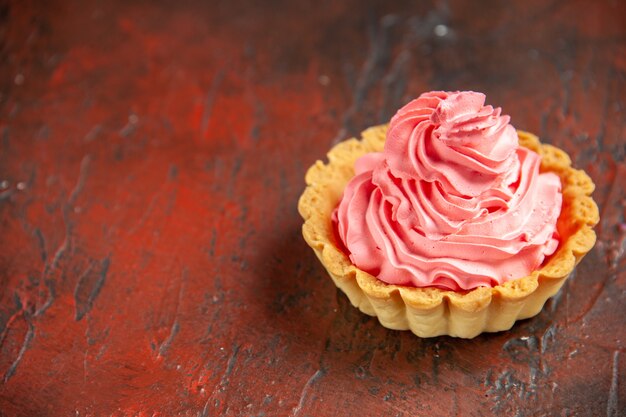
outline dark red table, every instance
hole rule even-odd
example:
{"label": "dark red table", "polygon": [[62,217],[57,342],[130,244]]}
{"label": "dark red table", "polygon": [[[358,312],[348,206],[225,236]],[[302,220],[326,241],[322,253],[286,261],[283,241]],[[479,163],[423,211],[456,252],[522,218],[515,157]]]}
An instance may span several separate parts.
{"label": "dark red table", "polygon": [[[5,1],[0,8],[0,416],[248,416],[419,415],[626,416],[625,193],[626,3],[581,1],[457,2],[303,2],[91,1]],[[389,331],[355,309],[335,287],[301,237],[296,202],[302,190],[305,170],[337,141],[386,120],[411,97],[431,89],[476,89],[513,116],[513,123],[568,151],[576,165],[592,175],[601,212],[597,244],[562,290],[536,318],[519,323],[511,331],[464,341],[450,338],[420,339],[407,332]]]}

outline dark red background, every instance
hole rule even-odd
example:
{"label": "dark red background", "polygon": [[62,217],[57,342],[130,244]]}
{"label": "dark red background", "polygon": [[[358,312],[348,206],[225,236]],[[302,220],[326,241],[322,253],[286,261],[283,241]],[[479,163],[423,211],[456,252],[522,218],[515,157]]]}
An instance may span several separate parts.
{"label": "dark red background", "polygon": [[[3,1],[0,9],[0,408],[2,416],[163,416],[502,415],[626,415],[624,210],[626,61],[626,3],[577,1],[451,2],[316,1],[308,2],[90,1]],[[306,169],[339,140],[386,120],[410,98],[430,89],[473,89],[487,93],[489,103],[502,106],[515,124],[568,151],[576,166],[585,169],[598,184],[594,196],[601,210],[597,245],[538,317],[519,323],[511,331],[464,341],[450,338],[420,339],[407,332],[390,331],[350,306],[345,296],[337,290],[302,239],[296,206]]]}

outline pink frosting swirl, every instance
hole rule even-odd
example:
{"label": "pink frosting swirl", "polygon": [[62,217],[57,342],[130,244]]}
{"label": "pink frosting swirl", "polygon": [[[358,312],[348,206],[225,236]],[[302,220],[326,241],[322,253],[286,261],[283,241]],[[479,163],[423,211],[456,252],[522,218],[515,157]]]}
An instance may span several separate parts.
{"label": "pink frosting swirl", "polygon": [[338,234],[354,264],[386,283],[458,290],[468,290],[482,286],[493,286],[527,275],[537,268],[559,246],[555,223],[560,213],[562,200],[560,179],[552,173],[539,173],[540,155],[519,146],[516,131],[509,123],[509,116],[501,115],[501,109],[484,105],[485,95],[474,92],[430,92],[422,95],[405,106],[391,119],[383,152],[367,154],[355,163],[356,174],[348,184],[339,205],[333,214],[333,220]]}

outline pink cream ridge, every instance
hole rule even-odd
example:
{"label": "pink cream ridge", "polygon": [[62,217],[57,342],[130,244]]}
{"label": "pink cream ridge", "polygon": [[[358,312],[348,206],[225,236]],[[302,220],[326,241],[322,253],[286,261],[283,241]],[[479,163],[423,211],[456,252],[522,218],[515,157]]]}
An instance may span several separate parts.
{"label": "pink cream ridge", "polygon": [[435,287],[457,291],[497,285],[529,274],[557,249],[558,243],[556,224],[562,202],[560,178],[551,173],[539,173],[540,155],[519,146],[516,131],[509,123],[511,117],[501,114],[501,109],[484,105],[485,94],[473,92],[429,92],[422,95],[399,110],[391,120],[383,152],[367,154],[355,163],[356,174],[346,187],[341,202],[333,214],[333,222],[353,264],[386,283],[419,287]]}

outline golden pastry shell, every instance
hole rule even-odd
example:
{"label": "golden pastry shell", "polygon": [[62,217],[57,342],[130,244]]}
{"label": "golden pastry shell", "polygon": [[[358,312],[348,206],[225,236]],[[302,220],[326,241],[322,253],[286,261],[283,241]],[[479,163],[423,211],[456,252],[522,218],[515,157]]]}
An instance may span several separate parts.
{"label": "golden pastry shell", "polygon": [[318,160],[308,171],[305,178],[307,186],[299,201],[298,209],[304,220],[303,235],[336,284],[348,297],[352,304],[366,314],[377,317],[384,327],[399,330],[410,330],[419,337],[446,335],[464,338],[472,338],[483,332],[496,332],[510,329],[517,320],[533,317],[539,313],[547,299],[556,294],[576,265],[595,244],[596,236],[592,228],[597,224],[599,217],[597,205],[590,196],[596,186],[584,171],[572,168],[569,155],[552,145],[541,144],[537,136],[518,130],[519,144],[542,155],[541,172],[555,172],[562,182],[563,204],[557,225],[561,240],[556,252],[536,271],[530,275],[490,288],[482,287],[469,291],[459,292],[434,288],[422,288],[387,284],[354,266],[337,244],[331,221],[332,212],[339,202],[346,184],[354,175],[354,163],[361,155],[382,150],[384,146],[387,124],[370,128],[362,132],[362,140],[350,139],[335,145],[328,154],[328,164]]}

